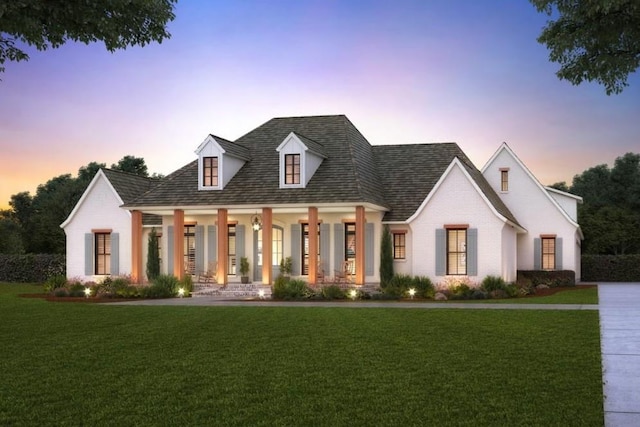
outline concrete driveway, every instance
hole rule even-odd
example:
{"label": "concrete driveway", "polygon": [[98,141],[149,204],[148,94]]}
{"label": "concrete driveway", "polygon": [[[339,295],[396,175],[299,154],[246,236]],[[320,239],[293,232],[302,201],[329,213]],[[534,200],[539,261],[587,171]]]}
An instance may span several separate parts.
{"label": "concrete driveway", "polygon": [[603,383],[605,422],[606,427],[631,426],[640,426],[640,283],[606,283],[598,285],[603,373]]}

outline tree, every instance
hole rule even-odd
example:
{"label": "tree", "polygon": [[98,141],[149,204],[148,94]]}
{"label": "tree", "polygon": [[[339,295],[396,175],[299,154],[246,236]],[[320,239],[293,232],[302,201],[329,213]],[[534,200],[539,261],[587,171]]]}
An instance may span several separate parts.
{"label": "tree", "polygon": [[130,155],[126,155],[116,164],[111,164],[111,169],[127,172],[141,176],[148,177],[148,172],[147,167],[143,158],[138,158]]}
{"label": "tree", "polygon": [[381,285],[383,288],[390,282],[394,275],[392,247],[392,237],[388,225],[383,226],[383,233],[381,239],[381,252],[380,256],[381,260],[380,267],[380,275]]}
{"label": "tree", "polygon": [[0,210],[0,254],[19,254],[24,253],[24,249],[20,225],[16,221],[15,216],[11,210]]}
{"label": "tree", "polygon": [[43,50],[59,47],[70,40],[87,44],[98,41],[104,42],[106,49],[111,52],[131,46],[139,45],[143,46],[154,41],[161,42],[170,35],[166,28],[167,24],[175,18],[174,5],[178,0],[134,0],[122,1],[72,0],[59,1],[43,0],[17,1],[5,0],[0,2],[0,72],[4,71],[3,64],[7,61],[19,61],[28,60],[29,56],[21,49],[15,45],[17,41]]}
{"label": "tree", "polygon": [[158,237],[155,228],[152,228],[151,232],[150,232],[148,241],[147,262],[147,268],[146,272],[148,281],[152,281],[159,276],[160,272],[160,259],[158,241]]}
{"label": "tree", "polygon": [[547,46],[550,60],[560,64],[560,68],[555,75],[576,85],[585,81],[595,81],[603,85],[607,94],[619,93],[628,85],[627,81],[628,75],[634,72],[640,65],[640,3],[636,0],[599,0],[594,1],[576,0],[530,0],[537,10],[551,16],[557,16],[556,20],[548,21],[537,41]]}
{"label": "tree", "polygon": [[558,190],[565,192],[570,192],[569,187],[565,181],[560,181],[562,182],[557,182],[553,184],[549,185],[549,187]]}

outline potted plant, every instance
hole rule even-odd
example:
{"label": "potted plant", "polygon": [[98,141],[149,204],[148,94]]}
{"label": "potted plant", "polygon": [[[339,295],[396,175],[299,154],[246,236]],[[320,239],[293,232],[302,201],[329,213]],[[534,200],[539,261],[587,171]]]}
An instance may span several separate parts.
{"label": "potted plant", "polygon": [[241,283],[245,284],[249,283],[249,276],[248,276],[250,268],[249,262],[247,257],[241,257],[240,260]]}

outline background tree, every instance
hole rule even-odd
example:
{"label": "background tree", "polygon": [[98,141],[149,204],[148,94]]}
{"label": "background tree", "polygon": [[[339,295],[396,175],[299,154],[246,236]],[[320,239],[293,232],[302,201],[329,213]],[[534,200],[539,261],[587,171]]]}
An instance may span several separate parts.
{"label": "background tree", "polygon": [[148,172],[146,164],[144,159],[136,157],[130,155],[126,155],[117,163],[111,165],[111,169],[127,172],[141,176],[148,177]]}
{"label": "background tree", "polygon": [[548,22],[537,40],[548,47],[550,60],[561,64],[556,76],[577,85],[585,80],[598,82],[604,86],[607,94],[620,93],[628,84],[626,78],[640,66],[640,2],[636,0],[529,0],[539,11],[558,18]]}
{"label": "background tree", "polygon": [[583,203],[578,206],[578,218],[585,237],[582,247],[582,252],[588,254],[621,254],[640,253],[640,219],[640,154],[628,153],[615,160],[613,168],[603,165],[593,167],[574,177],[571,192],[583,197]]}
{"label": "background tree", "polygon": [[111,51],[137,45],[143,46],[154,41],[160,42],[171,36],[166,29],[167,24],[175,18],[174,5],[178,0],[135,0],[121,1],[75,0],[56,1],[46,0],[14,1],[7,0],[0,2],[0,72],[4,71],[3,62],[29,60],[28,56],[23,50],[16,46],[16,42],[21,42],[41,50],[59,47],[70,40],[87,44],[98,41],[104,42],[106,49]]}
{"label": "background tree", "polygon": [[151,232],[150,232],[148,241],[147,262],[147,280],[152,281],[159,276],[160,272],[160,257],[159,252],[158,237],[155,228],[152,228]]}
{"label": "background tree", "polygon": [[384,287],[390,282],[394,275],[393,260],[393,248],[392,237],[389,228],[386,224],[383,228],[383,232],[381,238],[381,253],[380,274],[381,286]]}
{"label": "background tree", "polygon": [[0,254],[19,254],[24,253],[24,249],[22,241],[23,238],[20,226],[15,219],[14,216],[10,210],[0,210]]}

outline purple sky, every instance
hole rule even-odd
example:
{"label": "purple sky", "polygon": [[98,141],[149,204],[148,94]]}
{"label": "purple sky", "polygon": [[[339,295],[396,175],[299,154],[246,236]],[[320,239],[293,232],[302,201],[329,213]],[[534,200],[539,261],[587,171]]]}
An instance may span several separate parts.
{"label": "purple sky", "polygon": [[30,51],[29,62],[7,63],[0,85],[0,208],[6,208],[11,195],[21,191],[35,192],[37,185],[65,172],[76,175],[78,168],[92,161],[112,164],[127,154],[145,158],[150,171],[167,174],[196,158],[193,152],[210,132],[232,141],[273,117],[345,113],[372,144],[456,141],[479,169],[505,140],[544,185],[566,180],[590,167],[608,162],[629,151],[640,152],[640,76],[636,71],[622,95],[607,96],[602,87],[592,83],[575,87],[556,78],[557,65],[548,62],[547,49],[535,41],[546,20],[529,2],[508,0],[362,1],[181,1],[176,8],[176,19],[169,26],[172,38],[162,43],[110,53],[101,45],[68,44],[58,50]]}

